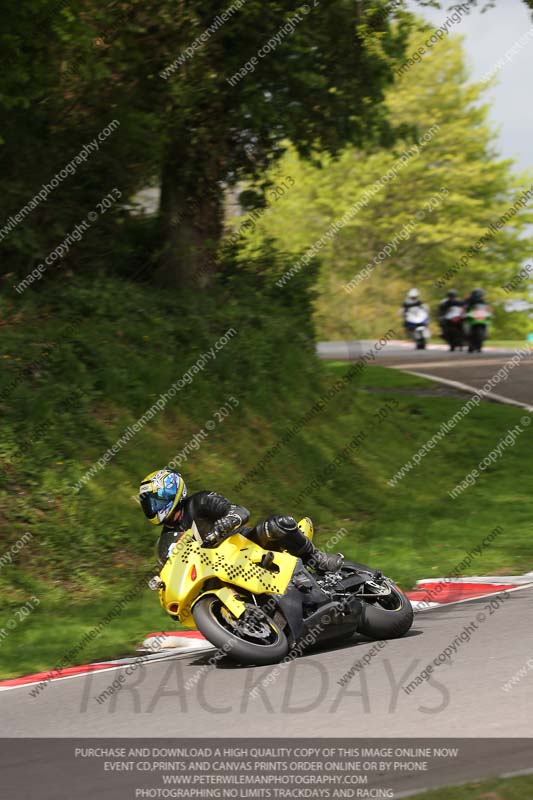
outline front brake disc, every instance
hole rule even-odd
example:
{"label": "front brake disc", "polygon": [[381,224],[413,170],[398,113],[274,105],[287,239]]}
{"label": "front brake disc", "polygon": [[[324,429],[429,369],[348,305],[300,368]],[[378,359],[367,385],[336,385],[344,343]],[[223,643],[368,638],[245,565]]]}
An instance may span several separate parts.
{"label": "front brake disc", "polygon": [[253,638],[265,639],[269,637],[272,631],[264,614],[260,609],[255,606],[249,606],[245,612],[244,617],[236,621],[238,630],[242,633]]}

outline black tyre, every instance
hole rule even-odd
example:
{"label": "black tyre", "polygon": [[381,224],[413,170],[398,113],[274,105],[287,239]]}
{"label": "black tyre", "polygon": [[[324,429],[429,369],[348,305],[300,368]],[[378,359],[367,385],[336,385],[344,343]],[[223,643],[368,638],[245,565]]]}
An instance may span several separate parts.
{"label": "black tyre", "polygon": [[380,640],[399,638],[405,635],[411,628],[414,617],[414,613],[410,601],[397,587],[393,585],[391,595],[379,596],[373,602],[362,601],[363,609],[359,625],[358,632],[369,638]]}
{"label": "black tyre", "polygon": [[197,602],[193,609],[193,616],[198,629],[210,642],[226,654],[229,659],[243,664],[266,665],[280,662],[289,652],[289,644],[286,636],[274,623],[270,618],[264,615],[264,621],[258,622],[240,623],[223,604],[216,595],[208,595]]}
{"label": "black tyre", "polygon": [[457,349],[462,349],[462,341],[461,332],[458,330],[454,330],[451,337],[450,342],[450,349],[453,351]]}
{"label": "black tyre", "polygon": [[483,343],[486,337],[486,329],[484,325],[473,326],[471,337],[471,343],[474,352],[482,352]]}

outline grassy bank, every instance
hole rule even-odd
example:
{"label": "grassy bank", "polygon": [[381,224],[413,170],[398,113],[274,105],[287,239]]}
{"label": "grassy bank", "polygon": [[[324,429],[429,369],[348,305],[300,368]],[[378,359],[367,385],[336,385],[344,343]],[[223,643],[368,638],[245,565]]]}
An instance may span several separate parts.
{"label": "grassy bank", "polygon": [[418,800],[529,800],[533,795],[533,777],[525,776],[508,779],[496,779],[480,782],[473,782],[461,787],[449,787],[417,795]]}
{"label": "grassy bank", "polygon": [[[504,530],[473,562],[470,572],[521,572],[533,568],[532,520],[533,504],[529,483],[530,435],[527,430],[476,483],[453,502],[447,494],[523,416],[520,410],[486,403],[473,411],[394,488],[387,481],[464,401],[454,393],[448,397],[426,380],[371,366],[361,370],[342,364],[323,364],[315,359],[297,308],[268,322],[251,312],[248,317],[227,293],[220,309],[214,304],[203,317],[176,323],[174,306],[152,290],[116,284],[121,300],[119,311],[108,286],[100,292],[83,285],[54,301],[31,302],[4,327],[1,439],[1,555],[10,551],[28,530],[33,538],[0,571],[0,628],[8,633],[0,639],[0,677],[48,669],[76,647],[75,664],[128,652],[149,631],[170,627],[153,594],[142,588],[132,590],[152,568],[157,530],[144,519],[135,499],[140,477],[178,455],[190,490],[215,489],[251,508],[254,518],[277,511],[312,516],[319,528],[318,543],[324,545],[342,528],[346,533],[332,548],[382,569],[407,588],[419,577],[451,573],[471,549],[499,524]],[[102,455],[233,325],[237,333],[200,372],[76,492],[73,488]],[[110,622],[98,625],[125,596],[129,600]],[[34,597],[41,602],[22,620],[18,611]],[[99,632],[79,650],[76,645],[97,626]],[[312,410],[321,394],[324,407]]]}

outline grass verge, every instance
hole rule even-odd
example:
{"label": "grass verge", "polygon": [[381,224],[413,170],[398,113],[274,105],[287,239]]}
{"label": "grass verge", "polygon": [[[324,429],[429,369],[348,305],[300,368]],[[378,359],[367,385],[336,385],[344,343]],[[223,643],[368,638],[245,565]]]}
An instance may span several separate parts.
{"label": "grass verge", "polygon": [[460,787],[448,787],[421,794],[416,796],[418,800],[529,800],[533,795],[533,777],[526,776],[509,779],[493,779],[481,782],[472,782]]}
{"label": "grass verge", "polygon": [[[33,446],[31,468],[15,468],[11,461],[2,485],[5,510],[13,507],[6,501],[20,500],[23,510],[0,519],[6,548],[26,530],[32,531],[32,540],[0,574],[0,678],[53,668],[85,635],[90,633],[150,567],[157,531],[144,520],[134,499],[139,479],[148,471],[166,463],[201,426],[228,394],[236,394],[240,404],[181,465],[191,491],[212,488],[250,507],[255,518],[275,512],[311,515],[318,527],[317,544],[380,568],[408,589],[417,578],[451,574],[470,550],[498,525],[503,531],[471,564],[470,573],[519,573],[533,569],[532,498],[529,480],[531,437],[527,429],[471,487],[453,501],[447,494],[525,415],[518,409],[482,402],[394,487],[388,481],[437,430],[462,407],[463,399],[444,395],[427,380],[375,366],[366,367],[349,381],[350,364],[318,364],[310,352],[295,355],[282,383],[271,384],[271,392],[217,384],[207,376],[176,404],[164,410],[74,497],[66,489],[142,411],[147,401],[120,405],[128,373],[115,372],[107,350],[109,376],[92,383],[92,405],[65,415],[60,425],[52,425]],[[80,663],[130,653],[148,631],[173,628],[159,607],[157,597],[141,587],[115,618],[67,662]],[[288,430],[311,410],[319,394],[330,387],[333,393],[321,409],[286,442]],[[150,402],[170,381],[167,365],[161,377],[152,365]],[[41,603],[27,616],[17,620],[21,610],[35,595]],[[136,382],[143,383],[136,362],[130,362]],[[17,432],[4,421],[4,426],[14,442]],[[30,505],[27,496],[31,489],[38,500]],[[142,326],[134,331],[137,338],[144,337]],[[161,343],[155,341],[152,364]]]}

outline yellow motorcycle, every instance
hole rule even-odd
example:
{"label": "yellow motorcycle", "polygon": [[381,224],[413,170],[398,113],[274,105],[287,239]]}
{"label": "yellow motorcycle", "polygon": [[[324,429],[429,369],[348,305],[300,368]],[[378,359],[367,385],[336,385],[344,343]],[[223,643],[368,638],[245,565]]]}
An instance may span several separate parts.
{"label": "yellow motorcycle", "polygon": [[[190,628],[196,628],[216,647],[233,660],[243,664],[266,665],[281,662],[295,646],[310,646],[334,640],[347,639],[356,633],[379,640],[401,637],[410,629],[413,621],[413,612],[409,599],[380,571],[346,560],[338,572],[322,574],[306,567],[300,559],[284,552],[267,551],[239,532],[232,533],[212,547],[207,545],[194,524],[174,545],[161,571],[152,584],[159,592],[161,605],[173,619]],[[299,522],[299,529],[312,540],[314,527],[308,517]]]}

